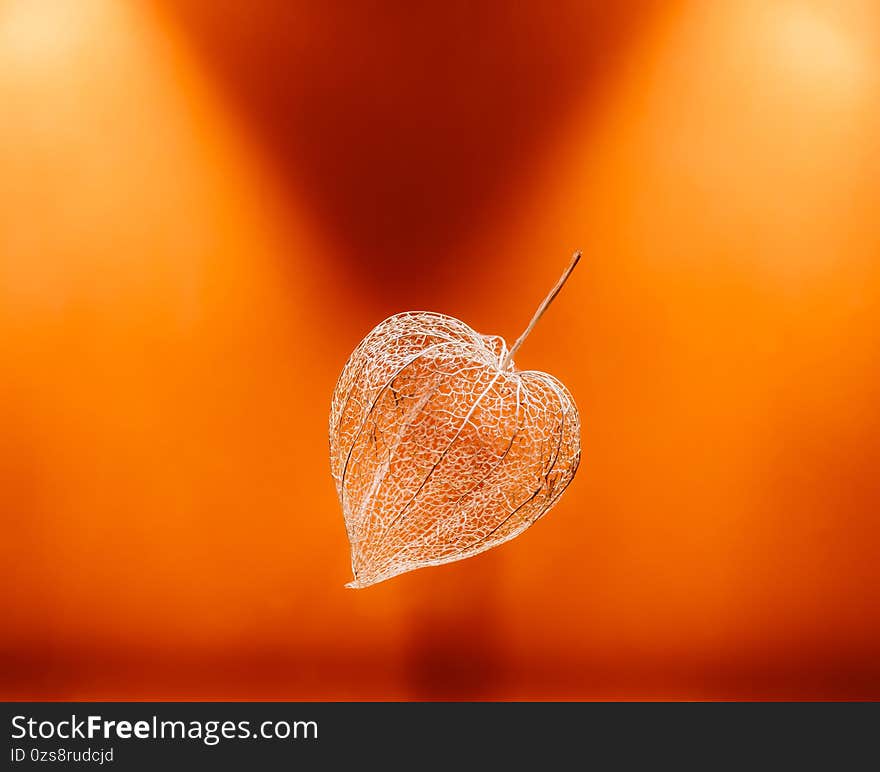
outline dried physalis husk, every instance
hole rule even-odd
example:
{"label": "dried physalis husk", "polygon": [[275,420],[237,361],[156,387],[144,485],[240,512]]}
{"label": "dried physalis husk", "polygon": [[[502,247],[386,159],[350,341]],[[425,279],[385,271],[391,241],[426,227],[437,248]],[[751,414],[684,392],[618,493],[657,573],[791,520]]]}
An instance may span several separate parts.
{"label": "dried physalis husk", "polygon": [[421,567],[443,564],[473,556],[518,536],[553,507],[573,478],[580,458],[580,429],[578,411],[567,389],[555,377],[539,371],[517,371],[511,358],[567,278],[579,258],[579,252],[510,352],[501,337],[480,335],[458,319],[431,312],[406,312],[385,319],[362,340],[347,362],[334,390],[330,420],[330,459],[350,543],[354,579],[348,586],[362,588]]}

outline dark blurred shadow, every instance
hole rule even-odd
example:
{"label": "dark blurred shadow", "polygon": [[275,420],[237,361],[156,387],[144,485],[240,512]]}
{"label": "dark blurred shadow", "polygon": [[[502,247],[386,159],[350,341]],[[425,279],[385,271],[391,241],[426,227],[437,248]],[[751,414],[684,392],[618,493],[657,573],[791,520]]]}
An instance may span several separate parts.
{"label": "dark blurred shadow", "polygon": [[581,0],[423,3],[385,2],[326,3],[313,0],[265,0],[257,3],[162,0],[164,7],[265,144],[300,204],[306,206],[345,260],[351,281],[384,298],[410,283],[452,280],[462,266],[453,249],[487,223],[509,212],[505,208],[529,179],[528,171],[537,150],[549,140],[570,109],[588,102],[615,66],[627,44],[654,14],[655,0],[638,0],[622,5]]}
{"label": "dark blurred shadow", "polygon": [[[640,0],[623,5],[582,0],[414,3],[265,0],[257,3],[162,0],[165,9],[261,141],[286,182],[297,206],[303,205],[344,261],[342,278],[384,303],[412,285],[448,283],[467,270],[455,248],[502,217],[511,217],[535,166],[536,155],[554,139],[571,111],[597,103],[602,86],[617,69],[628,45],[654,16],[656,1]],[[410,657],[406,667],[413,692],[427,698],[479,697],[494,693],[505,684],[504,647],[495,610],[497,586],[487,563],[474,564],[456,581],[452,573],[419,572],[408,581]]]}
{"label": "dark blurred shadow", "polygon": [[478,557],[459,564],[453,569],[445,567],[427,569],[401,578],[405,592],[408,628],[405,667],[413,698],[439,700],[486,699],[503,692],[511,677],[498,609],[499,579],[498,572],[499,558]]}

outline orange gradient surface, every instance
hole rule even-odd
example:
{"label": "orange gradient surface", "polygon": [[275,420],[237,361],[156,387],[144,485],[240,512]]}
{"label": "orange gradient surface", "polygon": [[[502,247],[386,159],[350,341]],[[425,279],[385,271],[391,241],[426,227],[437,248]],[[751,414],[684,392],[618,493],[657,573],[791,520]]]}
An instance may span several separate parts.
{"label": "orange gradient surface", "polygon": [[[8,699],[880,698],[880,7],[872,1],[748,0],[732,2],[352,4],[333,8],[310,0],[248,4],[199,0],[0,0],[0,697]],[[362,591],[351,591],[347,540],[327,462],[327,415],[334,382],[353,347],[378,321],[396,311],[426,309],[454,314],[481,332],[515,338],[576,247],[587,256],[517,357],[520,367],[548,370],[567,384],[581,409],[584,457],[577,479],[548,518],[503,548],[457,564],[415,572]]]}

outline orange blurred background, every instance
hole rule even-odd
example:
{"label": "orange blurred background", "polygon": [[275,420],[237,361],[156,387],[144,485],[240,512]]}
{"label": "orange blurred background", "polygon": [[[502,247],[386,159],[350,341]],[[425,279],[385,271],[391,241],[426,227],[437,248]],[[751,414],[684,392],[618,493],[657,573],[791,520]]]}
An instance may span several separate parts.
{"label": "orange blurred background", "polygon": [[[682,2],[371,3],[75,0],[0,0],[0,697],[41,699],[762,698],[880,698],[880,7],[874,0]],[[482,332],[515,338],[576,247],[587,256],[517,358],[520,366],[550,371],[569,386],[582,411],[584,458],[577,479],[551,515],[517,540],[477,558],[404,576],[363,591],[351,591],[347,541],[326,458],[331,389],[350,351],[376,322],[396,311],[426,309],[454,314]]]}

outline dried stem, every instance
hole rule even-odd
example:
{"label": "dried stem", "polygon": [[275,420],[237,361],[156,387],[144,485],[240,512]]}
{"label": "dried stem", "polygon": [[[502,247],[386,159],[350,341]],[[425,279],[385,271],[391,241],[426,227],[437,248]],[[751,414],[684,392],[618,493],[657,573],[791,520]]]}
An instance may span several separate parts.
{"label": "dried stem", "polygon": [[567,267],[555,285],[542,302],[524,331],[515,342],[509,351],[501,366],[501,370],[506,370],[513,357],[514,353],[518,350],[564,285],[580,259],[582,255],[580,251],[576,251]]}

